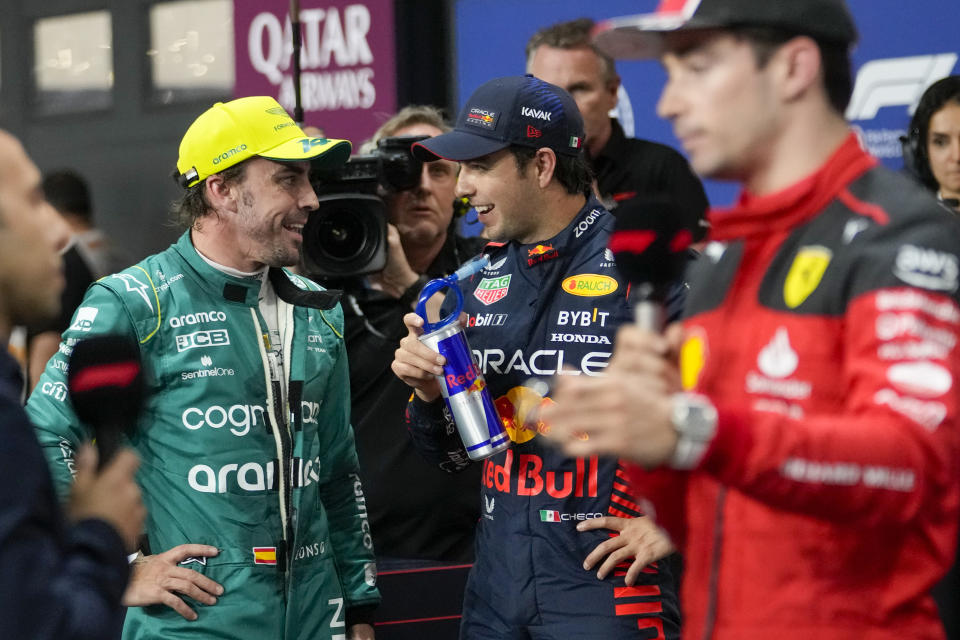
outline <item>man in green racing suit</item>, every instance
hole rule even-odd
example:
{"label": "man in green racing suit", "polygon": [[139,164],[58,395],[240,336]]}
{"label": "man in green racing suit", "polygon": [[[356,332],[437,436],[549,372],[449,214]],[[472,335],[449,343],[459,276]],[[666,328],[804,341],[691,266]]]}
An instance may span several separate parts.
{"label": "man in green racing suit", "polygon": [[130,426],[129,441],[143,459],[138,477],[149,513],[146,528],[149,548],[165,552],[148,558],[143,571],[136,567],[126,599],[129,608],[124,638],[170,638],[191,633],[203,638],[372,639],[372,612],[379,600],[372,546],[349,416],[348,370],[342,332],[342,313],[334,295],[280,268],[296,262],[306,215],[318,205],[308,177],[309,164],[343,164],[351,152],[349,142],[307,137],[272,98],[254,97],[216,104],[196,120],[181,141],[178,174],[186,191],[178,211],[191,227],[172,247],[91,286],[27,405],[62,496],[69,490],[75,449],[93,434],[76,418],[66,393],[66,372],[72,347],[79,339],[115,333],[139,342],[146,382],[146,401],[138,424]]}

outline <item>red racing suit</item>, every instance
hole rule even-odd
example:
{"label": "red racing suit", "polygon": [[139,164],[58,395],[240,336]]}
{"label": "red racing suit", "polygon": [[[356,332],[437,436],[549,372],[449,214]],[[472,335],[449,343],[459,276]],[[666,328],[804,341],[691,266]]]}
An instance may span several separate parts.
{"label": "red racing suit", "polygon": [[711,212],[713,241],[691,274],[680,368],[685,386],[709,397],[719,410],[718,430],[698,468],[690,472],[632,470],[636,492],[653,502],[658,520],[672,533],[686,560],[683,584],[684,637],[745,640],[943,638],[930,590],[951,564],[955,548],[959,493],[957,412],[960,222],[905,178],[877,166],[851,135],[818,172],[784,191],[760,199],[745,194],[732,210]]}

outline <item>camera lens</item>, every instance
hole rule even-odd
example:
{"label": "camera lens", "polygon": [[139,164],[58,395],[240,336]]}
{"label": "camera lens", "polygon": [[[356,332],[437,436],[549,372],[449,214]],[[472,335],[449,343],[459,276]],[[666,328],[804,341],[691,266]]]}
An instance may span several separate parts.
{"label": "camera lens", "polygon": [[309,216],[303,232],[303,261],[308,273],[318,277],[344,277],[375,272],[383,269],[386,263],[386,209],[384,203],[375,196],[354,193],[319,196],[319,208]]}
{"label": "camera lens", "polygon": [[329,213],[319,220],[317,230],[317,240],[330,258],[337,260],[350,260],[356,257],[365,244],[364,226],[355,216],[343,210]]}

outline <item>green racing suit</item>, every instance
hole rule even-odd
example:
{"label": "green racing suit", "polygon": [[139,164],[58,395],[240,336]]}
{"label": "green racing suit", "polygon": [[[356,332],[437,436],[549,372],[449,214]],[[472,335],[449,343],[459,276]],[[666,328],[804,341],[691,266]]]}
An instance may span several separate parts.
{"label": "green racing suit", "polygon": [[[278,321],[287,391],[284,395],[269,366],[270,335],[258,304],[261,280],[230,276],[210,266],[196,253],[188,231],[169,249],[91,285],[27,406],[62,499],[69,493],[75,449],[93,433],[76,418],[66,391],[66,373],[73,344],[87,337],[108,334],[125,335],[139,342],[146,383],[145,404],[129,440],[142,459],[138,477],[148,511],[146,530],[150,547],[156,553],[184,543],[205,543],[221,550],[216,557],[190,558],[181,563],[220,583],[225,591],[214,606],[204,606],[187,598],[200,617],[192,623],[164,605],[129,609],[123,638],[167,638],[190,634],[205,638],[342,639],[349,624],[368,621],[379,599],[371,539],[349,417],[348,372],[339,304],[325,311],[278,300]],[[279,270],[304,295],[321,288],[304,278]]]}

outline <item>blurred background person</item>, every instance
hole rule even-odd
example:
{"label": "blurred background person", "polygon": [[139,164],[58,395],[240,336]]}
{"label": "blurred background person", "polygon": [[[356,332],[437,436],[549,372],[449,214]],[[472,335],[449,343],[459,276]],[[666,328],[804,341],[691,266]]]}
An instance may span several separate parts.
{"label": "blurred background person", "polygon": [[923,94],[911,120],[908,133],[902,140],[905,167],[927,187],[935,192],[939,200],[955,211],[960,211],[960,76],[955,75],[941,79],[930,86]]}
{"label": "blurred background person", "polygon": [[[467,473],[451,476],[421,458],[407,436],[403,415],[411,390],[390,369],[396,345],[407,332],[402,317],[413,309],[421,287],[430,279],[452,273],[466,260],[477,254],[486,242],[479,238],[465,238],[456,233],[455,195],[458,167],[453,161],[423,163],[419,184],[408,190],[387,193],[384,197],[388,212],[387,265],[382,271],[346,282],[343,302],[346,340],[350,371],[352,419],[379,568],[387,571],[393,564],[390,559],[472,563],[474,531],[480,513],[476,492],[480,476],[479,465]],[[384,123],[361,152],[373,153],[379,140],[397,136],[436,136],[451,129],[437,108],[430,106],[407,106]]]}
{"label": "blurred background person", "polygon": [[[904,165],[922,184],[936,193],[939,200],[952,211],[960,212],[960,76],[955,75],[941,79],[930,86],[922,95],[909,126],[908,134],[900,140],[903,144]],[[957,560],[947,575],[934,589],[933,593],[950,640],[960,640],[960,568]]]}
{"label": "blurred background person", "polygon": [[[31,425],[20,403],[22,381],[18,364],[0,347],[0,504],[0,610],[4,638],[118,638],[123,616],[121,597],[129,576],[125,549],[133,549],[145,516],[134,474],[138,464],[135,454],[122,450],[101,474],[96,471],[96,453],[88,446],[76,461],[76,482],[64,515],[56,502],[52,480]],[[57,314],[63,283],[57,249],[69,233],[64,223],[44,200],[40,186],[40,174],[17,140],[0,130],[0,346],[5,346],[11,325],[36,323]]]}
{"label": "blurred background person", "polygon": [[43,178],[42,186],[46,199],[60,214],[70,227],[79,251],[95,278],[99,278],[122,269],[128,261],[116,255],[116,250],[105,232],[95,226],[92,202],[87,181],[73,170],[61,169],[46,173]]}
{"label": "blurred background person", "polygon": [[635,327],[622,328],[606,379],[562,376],[544,418],[570,455],[614,452],[639,464],[632,473],[636,493],[654,504],[658,521],[670,531],[686,559],[682,596],[685,638],[780,639],[943,638],[943,630],[929,591],[954,561],[960,493],[957,380],[960,374],[957,345],[960,334],[960,219],[946,214],[931,196],[908,179],[877,165],[844,118],[852,92],[850,54],[858,32],[843,0],[702,0],[662,4],[658,13],[611,19],[597,45],[629,57],[658,57],[668,73],[657,111],[672,123],[698,174],[739,183],[743,189],[735,207],[711,211],[710,243],[689,274],[690,289],[683,321],[662,335]]}
{"label": "blurred background person", "polygon": [[637,196],[647,197],[663,194],[676,201],[678,210],[689,218],[685,228],[695,229],[694,241],[702,240],[706,232],[705,214],[708,203],[702,184],[682,155],[669,146],[638,138],[626,138],[621,124],[609,114],[617,105],[620,82],[613,59],[593,46],[590,35],[595,23],[588,17],[551,25],[536,32],[526,44],[527,72],[545,81],[563,88],[573,97],[584,120],[586,154],[595,175],[599,195],[606,208],[614,213],[618,202]]}
{"label": "blurred background person", "polygon": [[81,178],[71,171],[59,171],[44,176],[41,185],[45,199],[62,219],[68,232],[64,237],[60,251],[66,284],[62,290],[59,313],[25,327],[18,328],[17,339],[23,340],[24,350],[23,361],[27,383],[26,390],[28,394],[35,387],[48,360],[58,349],[61,333],[69,327],[72,316],[82,300],[88,286],[96,279],[108,274],[98,266],[98,260],[104,262],[102,268],[105,269],[105,246],[101,232],[92,228],[89,191]]}

